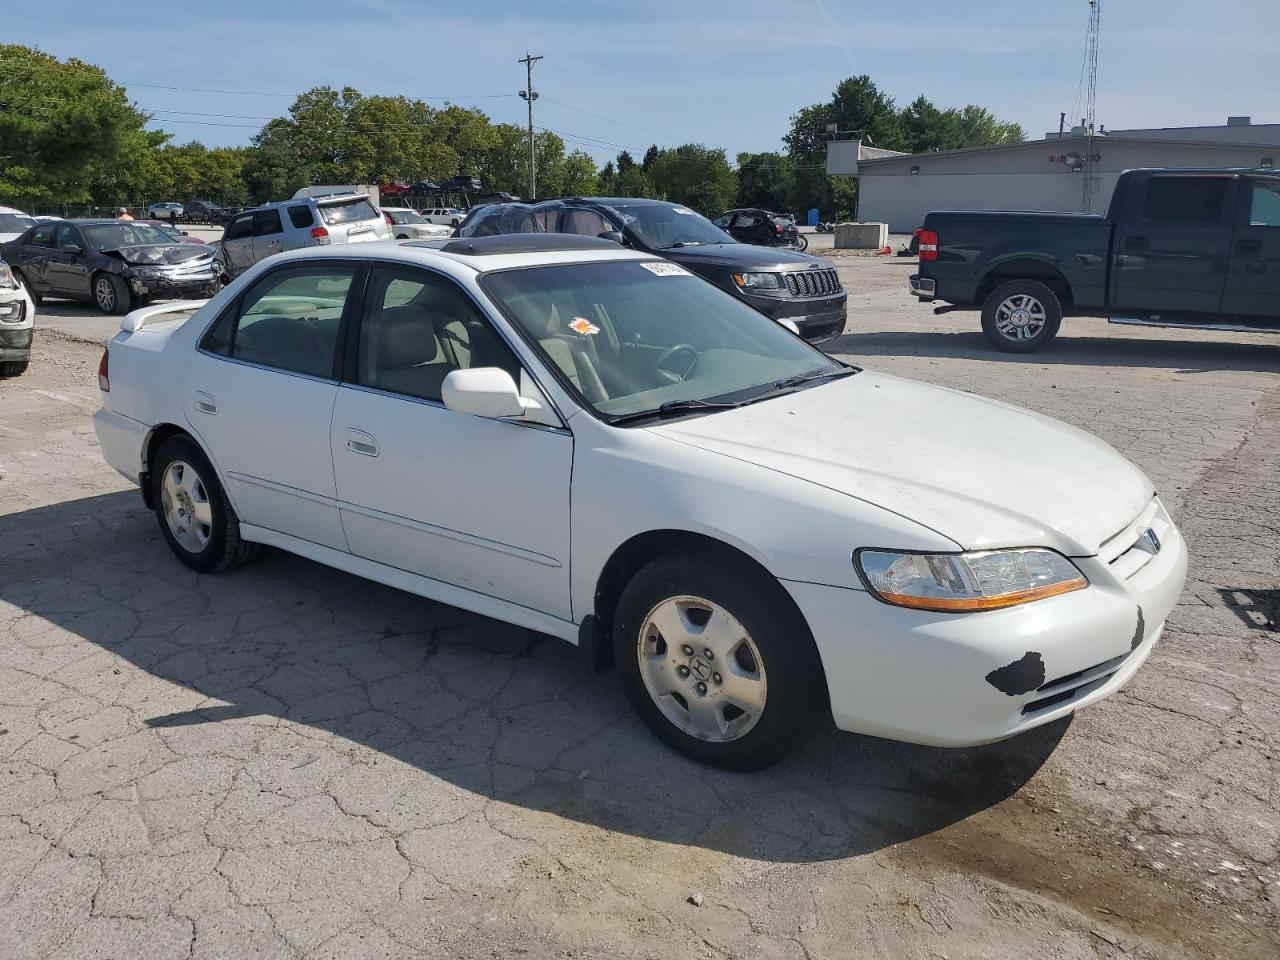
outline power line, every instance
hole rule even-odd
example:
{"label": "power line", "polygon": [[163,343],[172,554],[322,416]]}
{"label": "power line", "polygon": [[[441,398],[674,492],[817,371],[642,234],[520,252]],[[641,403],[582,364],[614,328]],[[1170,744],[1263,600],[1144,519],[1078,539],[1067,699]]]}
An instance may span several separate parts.
{"label": "power line", "polygon": [[596,113],[550,98],[546,98],[547,102],[556,104],[562,107],[600,119],[644,132],[651,133],[669,140],[682,139],[672,135]]}

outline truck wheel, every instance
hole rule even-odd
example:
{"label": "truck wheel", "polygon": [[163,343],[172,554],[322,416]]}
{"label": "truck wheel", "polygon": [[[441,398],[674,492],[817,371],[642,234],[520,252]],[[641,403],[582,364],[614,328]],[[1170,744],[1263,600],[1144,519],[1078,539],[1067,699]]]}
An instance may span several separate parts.
{"label": "truck wheel", "polygon": [[155,458],[150,477],[153,500],[162,535],[178,559],[188,567],[203,573],[221,572],[246,562],[258,551],[258,545],[241,541],[239,519],[224,492],[213,468],[199,447],[186,436],[176,436],[163,443]]}
{"label": "truck wheel", "polygon": [[636,711],[665,744],[700,762],[739,771],[759,770],[774,764],[801,744],[827,700],[819,658],[806,624],[776,582],[757,571],[713,552],[660,556],[641,569],[622,592],[613,624],[614,653],[622,684]]}
{"label": "truck wheel", "polygon": [[14,377],[22,375],[28,368],[30,361],[6,361],[0,362],[0,377]]}
{"label": "truck wheel", "polygon": [[1058,334],[1062,318],[1062,307],[1059,299],[1052,289],[1038,281],[1026,280],[1015,280],[998,285],[986,298],[982,311],[982,327],[985,334],[998,349],[1008,352],[1026,353],[1040,349]]}
{"label": "truck wheel", "polygon": [[102,312],[109,315],[122,315],[128,313],[131,305],[131,294],[125,282],[120,278],[110,274],[100,273],[94,278],[93,289],[94,302]]}

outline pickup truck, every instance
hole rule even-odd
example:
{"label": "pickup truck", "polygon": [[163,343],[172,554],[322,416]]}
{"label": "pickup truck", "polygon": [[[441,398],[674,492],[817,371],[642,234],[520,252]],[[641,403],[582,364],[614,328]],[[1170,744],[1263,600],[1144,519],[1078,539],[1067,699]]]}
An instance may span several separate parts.
{"label": "pickup truck", "polygon": [[910,292],[924,302],[945,301],[935,312],[980,308],[984,333],[1000,350],[1030,353],[1054,339],[1065,315],[1102,316],[1121,324],[1280,332],[1280,171],[1227,169],[1137,169],[1120,174],[1107,215],[988,211],[934,211],[927,216],[919,237],[919,272],[910,278]]}

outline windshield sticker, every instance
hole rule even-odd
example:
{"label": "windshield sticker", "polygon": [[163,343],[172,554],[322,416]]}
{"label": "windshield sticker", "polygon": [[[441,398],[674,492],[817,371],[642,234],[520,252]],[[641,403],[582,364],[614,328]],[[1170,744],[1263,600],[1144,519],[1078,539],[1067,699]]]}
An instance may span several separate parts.
{"label": "windshield sticker", "polygon": [[570,329],[582,335],[594,335],[600,333],[600,328],[592,323],[587,319],[583,317],[576,317],[567,325]]}
{"label": "windshield sticker", "polygon": [[657,276],[690,276],[689,271],[677,264],[668,262],[641,262],[641,266]]}
{"label": "windshield sticker", "polygon": [[674,213],[684,215],[694,215],[693,211],[686,208],[676,207],[672,209]]}

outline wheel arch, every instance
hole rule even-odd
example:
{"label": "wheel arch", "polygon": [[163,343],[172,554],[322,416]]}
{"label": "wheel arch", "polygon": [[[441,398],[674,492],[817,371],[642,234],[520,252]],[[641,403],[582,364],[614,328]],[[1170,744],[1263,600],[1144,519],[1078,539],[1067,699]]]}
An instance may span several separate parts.
{"label": "wheel arch", "polygon": [[1035,257],[1015,257],[993,265],[979,283],[974,301],[980,308],[992,291],[1001,284],[1015,280],[1032,280],[1045,284],[1056,294],[1065,311],[1074,303],[1073,292],[1069,281],[1059,266],[1050,261]]}
{"label": "wheel arch", "polygon": [[175,437],[182,437],[189,440],[197,446],[214,469],[226,494],[226,486],[225,480],[221,475],[216,463],[201,440],[187,428],[171,422],[162,422],[153,427],[144,440],[142,451],[142,471],[139,477],[139,483],[146,506],[150,509],[154,509],[154,500],[150,478],[153,471],[155,458],[160,448],[166,441]]}
{"label": "wheel arch", "polygon": [[[748,552],[724,540],[704,533],[672,528],[650,530],[634,535],[616,548],[605,563],[596,581],[591,615],[583,620],[579,641],[584,656],[592,670],[601,671],[612,665],[612,626],[619,599],[626,586],[640,569],[658,557],[677,552],[700,552],[715,555],[728,562],[743,565],[776,586],[778,601],[786,605],[808,628],[807,620],[798,605],[773,572]],[[826,683],[825,670],[818,655],[824,690]]]}

